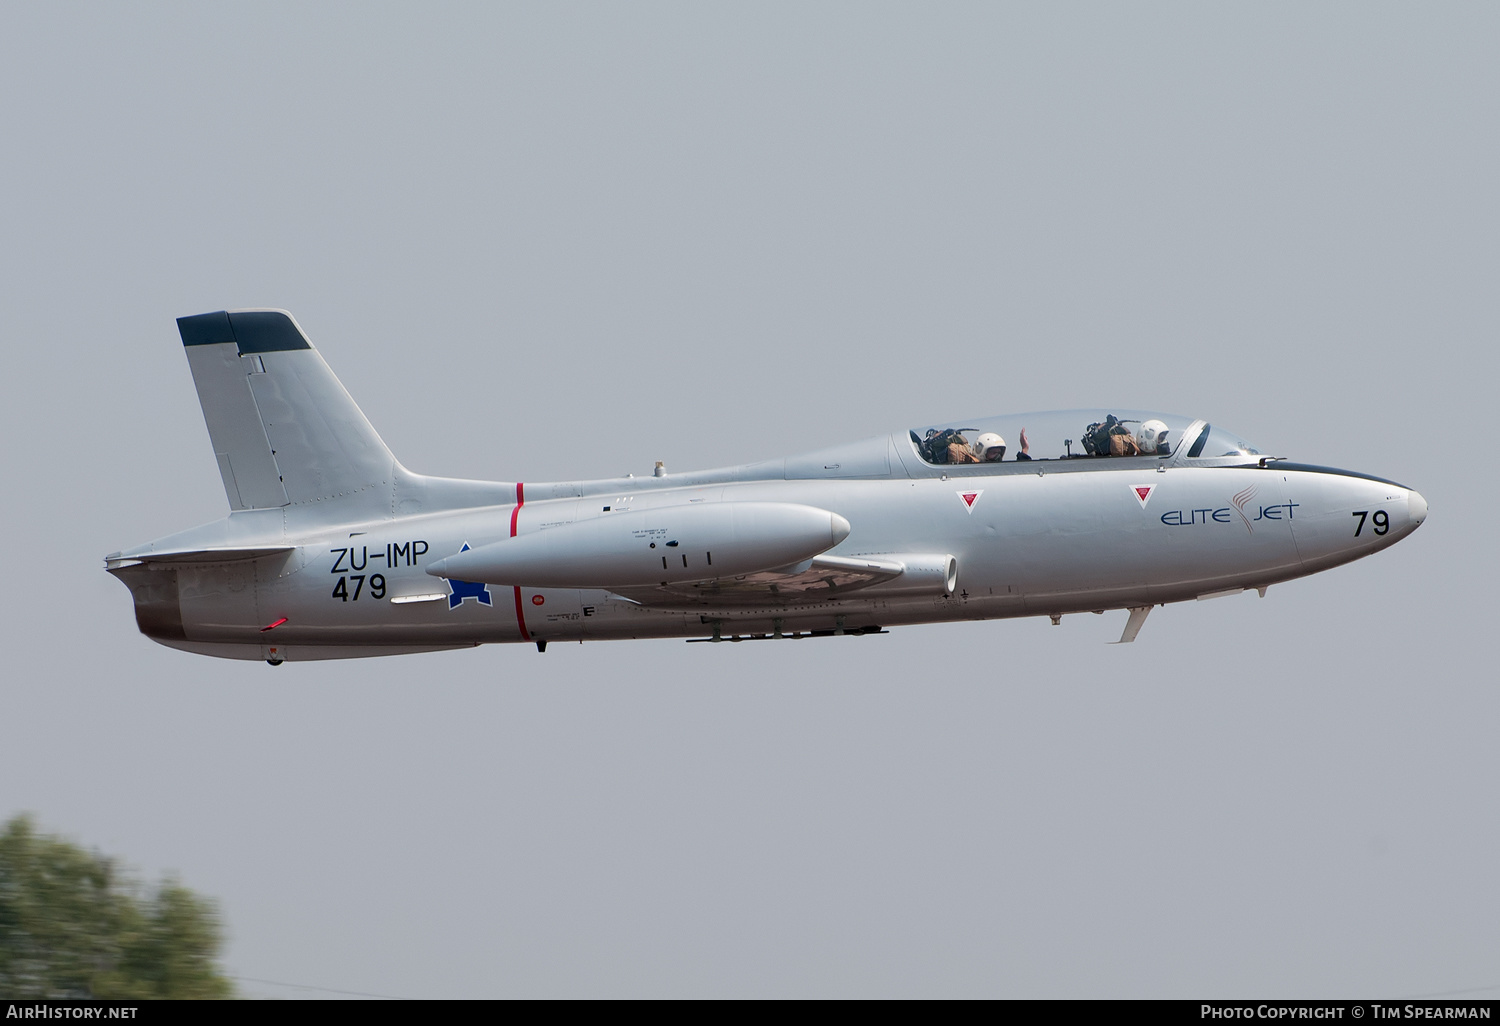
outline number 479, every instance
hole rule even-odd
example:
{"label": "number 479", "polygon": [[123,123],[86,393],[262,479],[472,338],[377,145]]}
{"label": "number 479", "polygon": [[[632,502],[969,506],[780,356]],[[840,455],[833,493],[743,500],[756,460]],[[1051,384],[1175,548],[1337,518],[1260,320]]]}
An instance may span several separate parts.
{"label": "number 479", "polygon": [[1372,530],[1375,535],[1385,535],[1389,529],[1389,518],[1386,510],[1378,510],[1370,517],[1370,511],[1356,511],[1351,514],[1359,519],[1353,536],[1359,537],[1368,517],[1372,526]]}

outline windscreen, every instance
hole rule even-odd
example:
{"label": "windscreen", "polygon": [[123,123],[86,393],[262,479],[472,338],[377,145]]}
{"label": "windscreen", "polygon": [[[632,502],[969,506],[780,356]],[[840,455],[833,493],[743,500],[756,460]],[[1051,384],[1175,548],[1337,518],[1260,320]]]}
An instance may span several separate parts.
{"label": "windscreen", "polygon": [[1213,459],[1236,456],[1257,456],[1262,455],[1260,451],[1241,438],[1215,426],[1206,424],[1200,430],[1195,438],[1189,441],[1188,457],[1193,458]]}

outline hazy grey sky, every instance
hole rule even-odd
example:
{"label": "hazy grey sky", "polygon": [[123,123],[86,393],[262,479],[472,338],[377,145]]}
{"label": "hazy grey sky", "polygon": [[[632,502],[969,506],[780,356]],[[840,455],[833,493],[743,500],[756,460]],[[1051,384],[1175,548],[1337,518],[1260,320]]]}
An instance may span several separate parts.
{"label": "hazy grey sky", "polygon": [[[218,898],[229,923],[228,971],[246,977],[405,996],[610,995],[1394,996],[1500,985],[1500,756],[1495,741],[1497,274],[1500,270],[1500,9],[1488,4],[1002,5],[996,4],[84,5],[7,3],[0,12],[0,277],[7,584],[0,599],[0,807]],[[889,637],[691,648],[677,641],[519,647],[279,668],[191,657],[138,635],[127,591],[100,569],[103,554],[223,515],[226,505],[173,317],[249,304],[290,308],[401,460],[418,472],[534,481],[728,465],[968,415],[1107,404],[1204,416],[1276,453],[1388,476],[1420,490],[1432,506],[1426,526],[1389,552],[1268,593],[1159,609],[1134,646],[1111,647],[1125,614],[896,629]]]}

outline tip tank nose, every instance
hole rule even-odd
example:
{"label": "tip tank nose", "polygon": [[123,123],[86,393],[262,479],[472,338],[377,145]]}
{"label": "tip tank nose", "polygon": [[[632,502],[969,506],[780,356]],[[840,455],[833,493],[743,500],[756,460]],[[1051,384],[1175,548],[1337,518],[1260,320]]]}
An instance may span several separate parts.
{"label": "tip tank nose", "polygon": [[832,545],[837,545],[847,538],[852,529],[850,523],[843,516],[830,512]]}
{"label": "tip tank nose", "polygon": [[1421,494],[1415,491],[1410,491],[1408,497],[1408,514],[1410,523],[1414,528],[1421,525],[1425,520],[1428,510],[1428,503]]}

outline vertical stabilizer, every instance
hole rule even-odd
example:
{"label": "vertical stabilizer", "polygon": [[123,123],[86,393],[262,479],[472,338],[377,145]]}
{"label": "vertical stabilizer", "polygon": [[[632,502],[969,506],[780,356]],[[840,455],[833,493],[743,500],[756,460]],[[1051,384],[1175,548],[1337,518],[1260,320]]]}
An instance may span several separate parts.
{"label": "vertical stabilizer", "polygon": [[398,463],[289,313],[278,310],[220,311],[177,319],[229,503],[233,510],[259,509],[356,496],[388,506]]}

